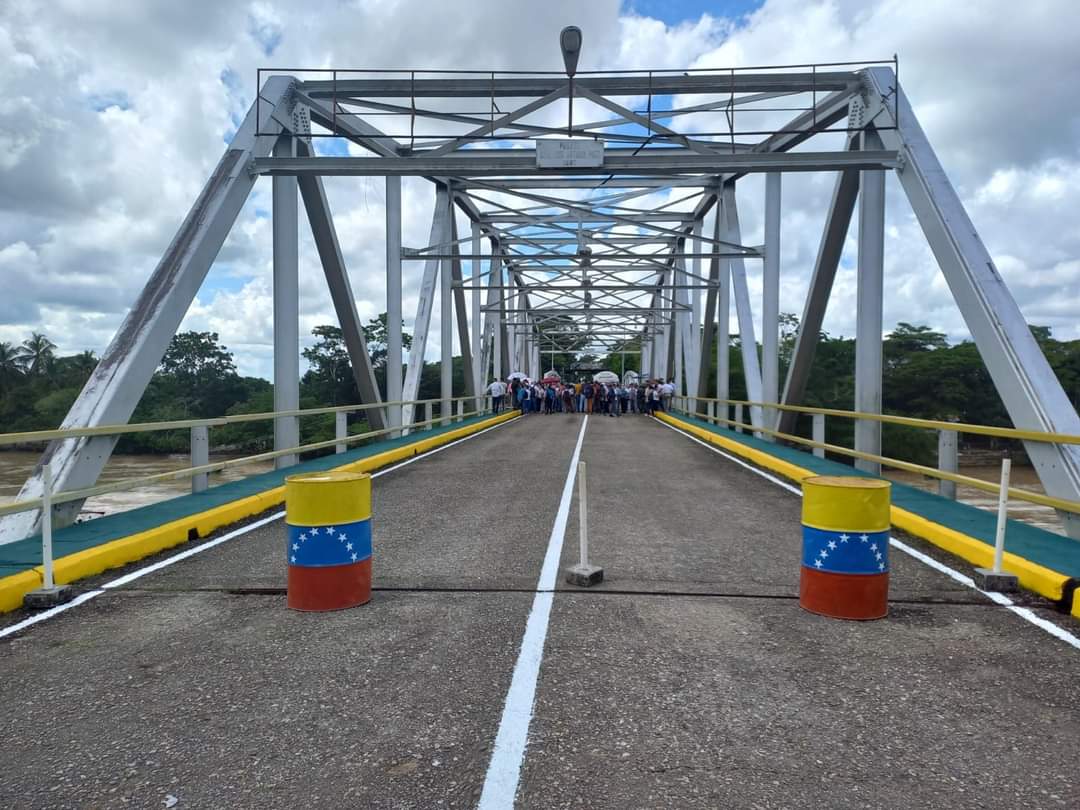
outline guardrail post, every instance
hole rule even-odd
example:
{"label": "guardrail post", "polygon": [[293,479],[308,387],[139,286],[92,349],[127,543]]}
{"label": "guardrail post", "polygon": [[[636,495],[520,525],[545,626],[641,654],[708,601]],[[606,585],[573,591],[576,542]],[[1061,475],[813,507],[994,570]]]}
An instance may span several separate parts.
{"label": "guardrail post", "polygon": [[341,441],[335,445],[335,454],[341,454],[346,452],[347,446],[344,440],[348,436],[347,425],[347,413],[343,411],[335,413],[335,438]]}
{"label": "guardrail post", "polygon": [[716,424],[716,409],[717,403],[713,402],[709,402],[707,406],[707,413],[709,420],[712,424]]}
{"label": "guardrail post", "polygon": [[[209,439],[207,426],[196,426],[191,428],[190,435],[190,457],[191,467],[203,466],[209,463]],[[193,494],[205,491],[208,487],[208,473],[202,473],[193,476],[191,482],[191,490]]]}
{"label": "guardrail post", "polygon": [[[825,414],[812,414],[812,440],[816,443],[824,444],[825,440]],[[825,450],[821,447],[813,447],[813,455],[818,458],[825,458]]]}
{"label": "guardrail post", "polygon": [[42,471],[42,546],[43,587],[24,595],[23,600],[24,606],[33,609],[52,607],[71,600],[74,594],[70,585],[56,586],[54,579],[52,537],[52,515],[53,477],[51,464],[44,464]]}
{"label": "guardrail post", "polygon": [[744,433],[743,428],[741,425],[743,421],[743,407],[742,403],[735,403],[735,416],[734,420],[737,424],[734,429],[739,433]]}
{"label": "guardrail post", "polygon": [[42,495],[42,546],[43,588],[50,591],[54,586],[52,535],[52,500],[53,480],[51,464],[44,464],[42,471],[43,490]]}
{"label": "guardrail post", "polygon": [[464,400],[459,400],[457,403],[457,422],[462,422],[464,419]]}
{"label": "guardrail post", "polygon": [[[946,430],[938,430],[938,469],[943,472],[958,473],[958,435],[956,431]],[[938,486],[939,496],[955,500],[957,496],[956,482],[939,479]]]}

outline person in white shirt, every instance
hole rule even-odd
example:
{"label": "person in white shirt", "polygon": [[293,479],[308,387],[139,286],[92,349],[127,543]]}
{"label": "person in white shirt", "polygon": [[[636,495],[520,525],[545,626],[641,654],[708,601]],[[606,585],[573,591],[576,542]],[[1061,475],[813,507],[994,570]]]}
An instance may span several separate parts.
{"label": "person in white shirt", "polygon": [[488,387],[488,392],[492,398],[492,413],[497,414],[501,411],[504,397],[506,393],[506,388],[505,384],[498,380],[494,380]]}
{"label": "person in white shirt", "polygon": [[660,386],[660,391],[662,402],[662,408],[664,412],[670,412],[671,408],[671,403],[675,390],[674,380],[670,380]]}

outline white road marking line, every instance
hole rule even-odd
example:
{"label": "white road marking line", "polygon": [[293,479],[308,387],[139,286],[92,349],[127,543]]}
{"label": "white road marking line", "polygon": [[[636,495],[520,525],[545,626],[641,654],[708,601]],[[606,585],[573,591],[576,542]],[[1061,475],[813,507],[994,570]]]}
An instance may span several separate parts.
{"label": "white road marking line", "polygon": [[[149,574],[157,571],[285,517],[285,511],[280,511],[221,536],[129,573],[103,584],[100,588],[81,594],[69,602],[36,614],[13,625],[0,629],[0,638],[16,633],[89,601],[113,589],[120,587]],[[510,423],[516,420],[507,420],[391,466],[371,474],[373,479],[419,460],[425,459],[436,453]]]}
{"label": "white road marking line", "polygon": [[554,595],[554,590],[576,476],[577,466],[588,420],[585,415],[571,459],[568,472],[533,601],[510,684],[477,810],[505,810],[513,807],[525,753],[535,700],[535,695]]}
{"label": "white road marking line", "polygon": [[[1001,605],[1025,620],[1077,649],[1080,649],[1080,637],[1039,616],[1028,608],[1017,605],[1010,598],[999,592],[985,591],[977,587],[972,579],[945,564],[890,536],[890,545],[894,547],[961,584],[978,592],[997,604]],[[801,497],[802,493],[801,489],[762,470],[661,420],[657,420],[666,427],[762,477]]]}

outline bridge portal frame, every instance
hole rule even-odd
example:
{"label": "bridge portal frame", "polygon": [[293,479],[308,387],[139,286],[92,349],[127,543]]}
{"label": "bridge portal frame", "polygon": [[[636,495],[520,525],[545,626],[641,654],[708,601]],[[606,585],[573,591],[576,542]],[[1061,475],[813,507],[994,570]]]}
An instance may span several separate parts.
{"label": "bridge portal frame", "polygon": [[[640,352],[643,373],[676,377],[680,391],[706,396],[713,331],[727,327],[734,302],[748,399],[757,402],[777,399],[782,172],[833,171],[838,175],[780,403],[800,403],[855,202],[859,202],[856,406],[877,414],[881,405],[881,325],[885,172],[896,173],[1014,424],[1030,430],[1080,434],[1080,420],[1041,352],[939,163],[896,78],[895,64],[716,71],[502,75],[369,72],[359,78],[301,79],[294,75],[259,75],[256,100],[176,236],[64,421],[64,428],[126,423],[260,174],[274,178],[275,404],[280,410],[295,398],[298,383],[297,190],[302,198],[363,400],[378,403],[379,394],[322,180],[326,175],[385,177],[389,400],[415,400],[437,293],[440,307],[441,399],[451,399],[453,322],[457,322],[467,396],[477,396],[488,375],[520,370],[539,376],[542,345]],[[61,490],[93,485],[112,450],[114,438],[54,440],[44,452]],[[1080,500],[1080,453],[1073,447],[1029,442],[1027,447],[1048,493]],[[401,177],[424,177],[435,186],[435,202],[427,247],[402,247]],[[736,190],[739,178],[765,172],[765,245],[743,245]],[[402,265],[423,261],[412,348],[401,376]],[[554,137],[604,143],[599,163],[550,162],[542,143]],[[787,121],[738,129],[734,117],[799,95],[813,99]],[[759,356],[745,260],[763,260],[762,352]],[[0,544],[32,534],[41,515],[27,511],[0,522]],[[342,139],[366,154],[333,158],[315,148],[320,136]],[[750,415],[754,427],[788,427],[789,413],[754,406]],[[880,449],[879,424],[866,419],[856,430],[856,450]],[[726,340],[717,340],[717,398],[730,395]],[[409,407],[371,410],[373,419],[400,428],[414,419]],[[791,151],[818,135],[843,132],[843,149]],[[726,132],[676,125],[696,115],[726,118]],[[452,109],[449,100],[491,101],[490,114]],[[370,118],[411,122],[408,134],[382,131]],[[573,124],[573,101],[605,118]],[[33,498],[41,492],[40,464],[19,495]],[[283,421],[275,431],[275,444],[288,443],[296,424]],[[55,515],[60,524],[73,520],[77,503]],[[567,105],[565,128],[549,114]],[[1080,523],[1069,517],[1066,530],[1080,538]],[[688,192],[662,204],[650,197]],[[461,260],[470,261],[469,285],[464,282]],[[635,110],[633,99],[647,98],[648,110]],[[670,99],[670,109],[653,109],[659,98]],[[433,129],[416,133],[418,119]]]}

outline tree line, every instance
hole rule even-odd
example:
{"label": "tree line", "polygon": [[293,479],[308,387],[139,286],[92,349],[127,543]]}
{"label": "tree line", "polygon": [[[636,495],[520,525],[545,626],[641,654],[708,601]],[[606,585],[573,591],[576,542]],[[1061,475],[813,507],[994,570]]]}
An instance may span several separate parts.
{"label": "tree line", "polygon": [[[901,322],[883,339],[883,410],[891,414],[1010,427],[1011,421],[972,341],[949,343],[945,335],[926,326]],[[134,412],[132,422],[153,422],[273,411],[273,385],[265,379],[238,374],[233,355],[214,332],[187,332],[176,334]],[[57,428],[98,361],[92,351],[58,357],[55,345],[44,334],[35,333],[18,345],[0,341],[0,433]],[[300,382],[301,408],[358,403],[359,399],[341,329],[332,325],[318,325],[311,331],[316,342],[302,352],[309,365]],[[803,404],[850,410],[854,399],[855,339],[821,334]],[[1075,407],[1080,405],[1080,340],[1057,341],[1048,327],[1034,326],[1032,332]],[[936,452],[936,440],[931,432],[886,424],[883,433],[884,454],[931,464]],[[272,424],[267,420],[213,428],[213,447],[257,453],[272,447]],[[122,452],[187,452],[189,439],[187,430],[133,434],[121,438],[117,449]],[[385,312],[363,327],[377,383],[384,398],[386,389],[387,321]],[[739,336],[728,336],[731,398],[746,399]],[[305,443],[331,439],[335,431],[333,414],[302,418],[301,441]],[[780,366],[782,380],[793,351],[799,320],[792,314],[781,316]],[[437,398],[440,394],[439,363],[424,363],[418,398]],[[847,419],[831,419],[827,421],[827,442],[851,446],[854,425]],[[576,359],[595,360],[617,372],[622,370],[623,354],[617,349],[605,357]],[[633,340],[625,345],[626,369],[637,369],[640,344]],[[453,358],[454,390],[463,392],[465,371],[460,356]],[[715,392],[716,338],[711,346],[708,391]],[[554,367],[565,372],[576,356],[562,352],[554,357]],[[361,413],[350,418],[350,432],[363,432],[369,429]],[[809,436],[808,416],[798,432]],[[404,349],[411,347],[411,335],[403,334]],[[553,363],[545,351],[542,361],[545,369]]]}
{"label": "tree line", "polygon": [[[895,415],[1005,427],[1013,425],[973,341],[948,342],[946,335],[927,326],[901,322],[883,340],[883,412]],[[855,339],[821,332],[802,405],[851,411],[854,400]],[[1074,407],[1080,408],[1080,340],[1060,341],[1053,338],[1049,326],[1031,326],[1031,331]],[[937,442],[934,432],[885,423],[882,438],[884,455],[925,464],[935,463]],[[747,399],[740,338],[735,334],[728,336],[731,399]],[[793,353],[800,319],[792,313],[781,314],[781,339],[779,345],[781,387]],[[831,418],[826,420],[826,442],[849,447],[853,446],[854,424],[851,419]],[[713,397],[716,390],[716,338],[709,349],[710,362],[707,389]],[[626,343],[626,368],[636,368],[640,341]],[[616,351],[601,359],[611,371],[619,372],[622,362],[621,351]],[[810,437],[810,416],[800,417],[797,434]],[[1001,443],[987,437],[967,436],[966,443]]]}

